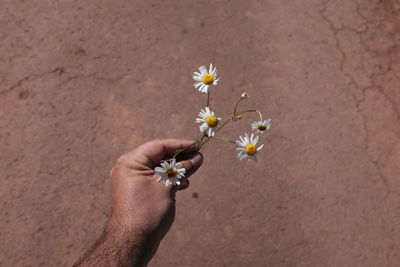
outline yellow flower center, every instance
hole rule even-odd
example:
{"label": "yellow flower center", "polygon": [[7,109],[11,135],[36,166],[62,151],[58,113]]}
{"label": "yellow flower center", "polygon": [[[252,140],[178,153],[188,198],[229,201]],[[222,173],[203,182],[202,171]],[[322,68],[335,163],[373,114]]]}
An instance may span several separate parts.
{"label": "yellow flower center", "polygon": [[207,85],[209,85],[213,83],[214,81],[214,79],[213,75],[209,74],[205,74],[202,78],[202,82]]}
{"label": "yellow flower center", "polygon": [[266,125],[258,125],[258,130],[263,131],[265,131],[267,127]]}
{"label": "yellow flower center", "polygon": [[257,150],[256,146],[252,144],[248,144],[247,146],[246,144],[245,151],[246,153],[251,156],[255,154],[257,151]]}
{"label": "yellow flower center", "polygon": [[170,168],[165,171],[165,175],[169,178],[174,178],[176,175],[176,171],[172,168]]}
{"label": "yellow flower center", "polygon": [[213,128],[217,126],[219,121],[218,120],[217,116],[213,115],[209,116],[205,119],[205,121],[209,127]]}

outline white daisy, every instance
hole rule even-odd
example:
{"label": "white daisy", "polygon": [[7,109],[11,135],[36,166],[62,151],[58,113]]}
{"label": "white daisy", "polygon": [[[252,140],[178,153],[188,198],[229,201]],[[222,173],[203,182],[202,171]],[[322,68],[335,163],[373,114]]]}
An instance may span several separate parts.
{"label": "white daisy", "polygon": [[242,160],[244,159],[250,161],[257,161],[257,154],[259,150],[264,146],[262,145],[257,148],[256,145],[258,141],[259,137],[260,136],[255,136],[251,134],[250,138],[247,133],[246,133],[244,137],[240,136],[239,139],[241,140],[237,140],[236,143],[238,146],[237,150],[238,152],[238,156],[237,154],[238,159]]}
{"label": "white daisy", "polygon": [[213,137],[218,127],[219,122],[222,118],[216,116],[214,112],[210,110],[210,108],[209,107],[205,107],[205,108],[201,110],[199,114],[198,113],[199,118],[196,118],[196,123],[200,123],[201,124],[199,127],[201,132],[206,132],[209,137]]}
{"label": "white daisy", "polygon": [[157,167],[154,169],[155,173],[155,176],[158,176],[157,182],[158,182],[162,181],[166,187],[170,185],[179,185],[182,183],[178,180],[184,177],[186,172],[185,168],[180,168],[181,166],[181,162],[176,163],[176,162],[175,158],[169,162],[162,162],[160,165],[163,167]]}
{"label": "white daisy", "polygon": [[271,126],[271,119],[267,119],[269,120],[259,121],[254,122],[251,124],[251,128],[254,130],[257,130],[257,133],[262,133],[269,130]]}
{"label": "white daisy", "polygon": [[193,77],[193,78],[196,82],[194,83],[194,87],[199,90],[199,91],[204,93],[208,93],[211,85],[217,85],[219,78],[217,78],[217,70],[215,66],[214,69],[212,64],[211,63],[208,72],[207,69],[204,65],[199,67],[199,72],[194,72]]}

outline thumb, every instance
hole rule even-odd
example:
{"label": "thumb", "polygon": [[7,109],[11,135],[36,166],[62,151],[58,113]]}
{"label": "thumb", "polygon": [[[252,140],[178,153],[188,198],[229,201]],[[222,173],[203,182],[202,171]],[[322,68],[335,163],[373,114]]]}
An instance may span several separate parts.
{"label": "thumb", "polygon": [[203,158],[202,154],[198,152],[193,152],[195,153],[189,153],[184,155],[181,162],[180,162],[182,167],[186,169],[185,177],[181,179],[181,184],[175,189],[180,190],[186,189],[189,185],[189,181],[188,178],[194,173],[195,173],[202,164],[203,162]]}
{"label": "thumb", "polygon": [[189,153],[184,155],[181,162],[182,166],[182,167],[186,169],[186,172],[185,177],[188,178],[195,172],[196,172],[198,168],[202,165],[203,159],[203,158],[202,154],[198,152],[193,152],[195,153]]}

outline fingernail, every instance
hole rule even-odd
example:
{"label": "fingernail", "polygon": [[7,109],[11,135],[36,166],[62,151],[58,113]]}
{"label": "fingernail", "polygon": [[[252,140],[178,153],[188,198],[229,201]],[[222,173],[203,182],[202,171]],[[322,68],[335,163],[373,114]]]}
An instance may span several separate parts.
{"label": "fingernail", "polygon": [[190,159],[191,163],[192,163],[192,165],[197,167],[198,166],[202,163],[203,159],[202,155],[199,153],[197,153],[194,157]]}

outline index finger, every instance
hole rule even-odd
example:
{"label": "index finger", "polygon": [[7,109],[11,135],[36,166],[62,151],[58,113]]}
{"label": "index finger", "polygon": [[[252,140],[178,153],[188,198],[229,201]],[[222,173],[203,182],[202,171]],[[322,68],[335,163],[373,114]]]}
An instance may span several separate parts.
{"label": "index finger", "polygon": [[171,159],[177,150],[184,149],[181,153],[187,153],[194,152],[196,149],[194,140],[180,139],[165,139],[163,140],[155,140],[145,143],[140,146],[134,151],[137,156],[141,159],[141,163],[152,168],[160,164],[160,161],[164,159]]}

